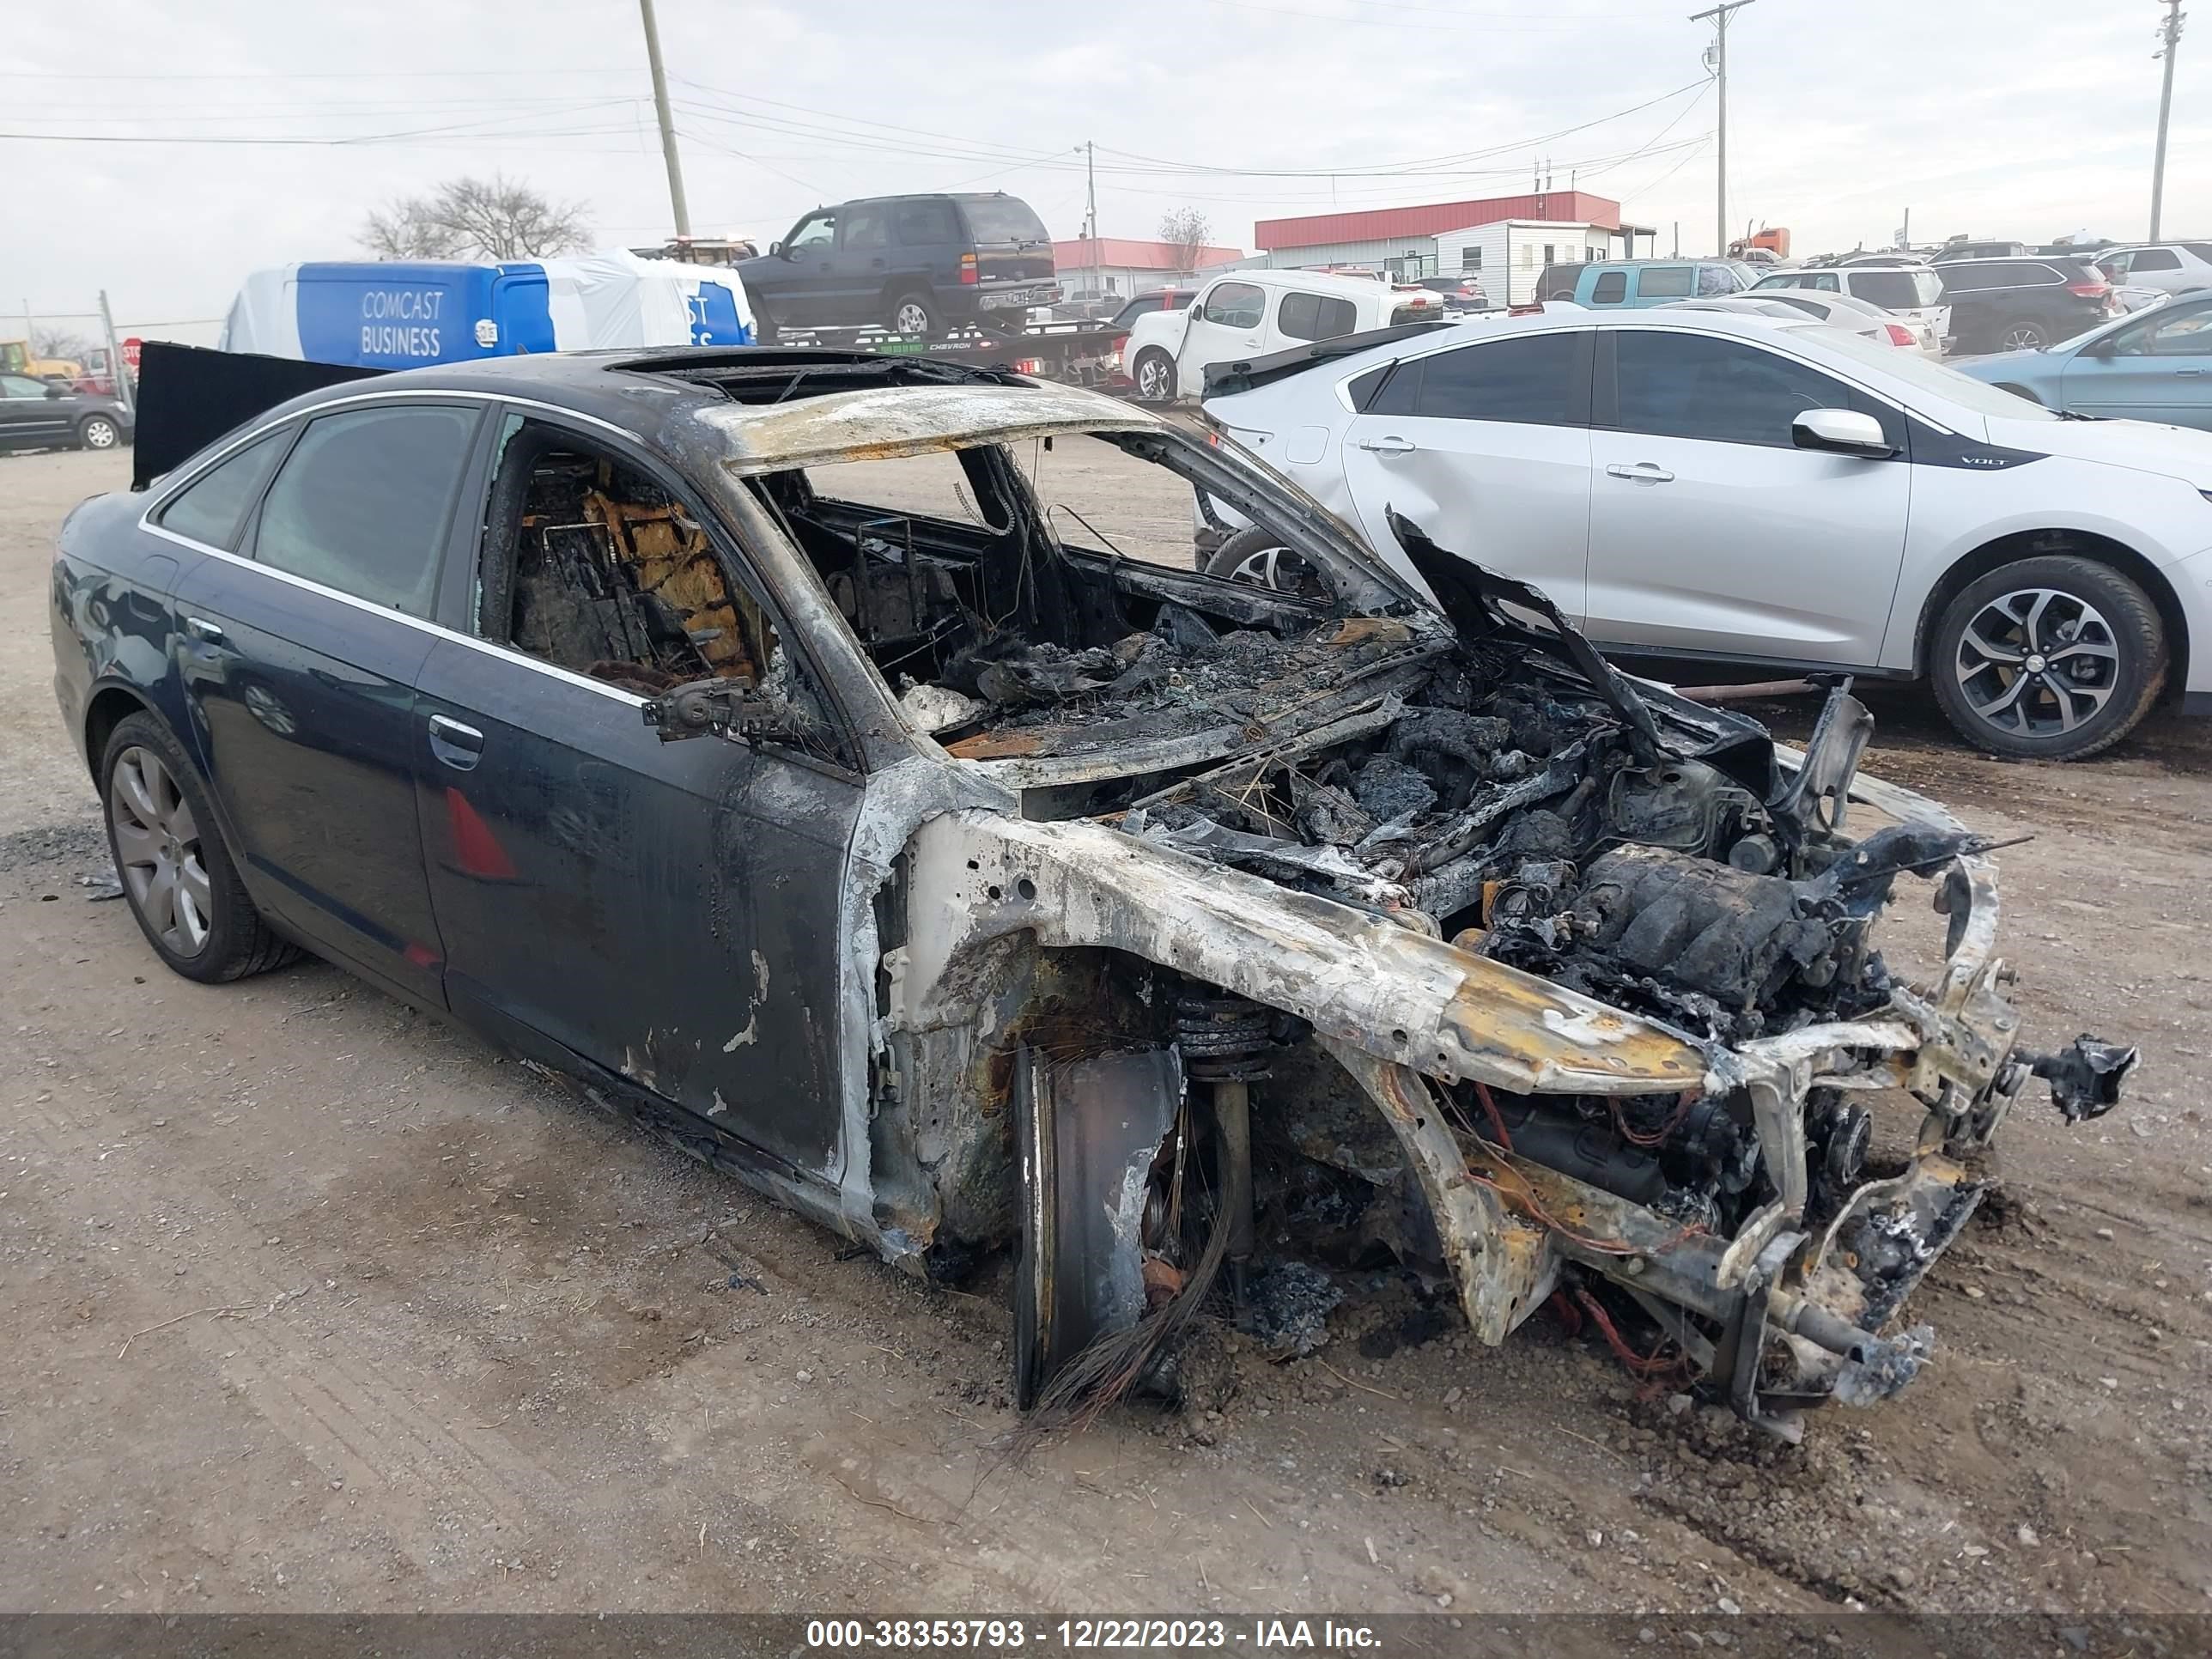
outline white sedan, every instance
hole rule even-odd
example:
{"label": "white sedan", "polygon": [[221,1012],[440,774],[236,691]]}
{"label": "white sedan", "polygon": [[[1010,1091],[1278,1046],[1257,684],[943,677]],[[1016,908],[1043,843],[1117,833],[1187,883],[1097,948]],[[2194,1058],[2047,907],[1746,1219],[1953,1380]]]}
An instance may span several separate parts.
{"label": "white sedan", "polygon": [[1741,315],[1757,315],[1798,324],[1808,319],[1886,345],[1918,350],[1929,356],[1940,356],[1941,343],[1925,325],[1917,328],[1871,302],[1845,294],[1778,289],[1774,291],[1675,302],[1667,308],[1719,311]]}
{"label": "white sedan", "polygon": [[[1215,425],[1359,528],[1385,559],[1413,574],[1388,521],[1393,509],[1448,548],[1540,586],[1609,653],[1929,681],[1947,716],[1972,742],[1996,752],[2049,759],[2087,755],[2118,740],[2168,693],[2191,713],[2212,713],[2212,653],[2191,648],[2200,628],[2212,638],[2212,435],[2177,428],[2062,417],[1923,358],[1811,322],[1660,309],[1526,318],[1276,356],[1217,376],[1204,410]],[[1262,532],[1232,534],[1207,564],[1216,574],[1295,581]]]}

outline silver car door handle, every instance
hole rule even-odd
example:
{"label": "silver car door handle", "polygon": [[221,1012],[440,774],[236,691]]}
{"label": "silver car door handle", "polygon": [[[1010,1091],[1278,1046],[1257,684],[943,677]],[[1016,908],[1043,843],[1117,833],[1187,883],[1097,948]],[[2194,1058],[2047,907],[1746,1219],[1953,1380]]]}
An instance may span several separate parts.
{"label": "silver car door handle", "polygon": [[1364,450],[1383,454],[1399,454],[1413,452],[1419,447],[1413,441],[1394,434],[1359,441],[1358,447]]}
{"label": "silver car door handle", "polygon": [[222,645],[227,641],[224,630],[220,625],[199,617],[187,616],[182,619],[185,633],[195,640],[209,645]]}
{"label": "silver car door handle", "polygon": [[428,728],[433,737],[471,750],[480,750],[483,740],[483,734],[479,730],[441,714],[432,714],[428,720]]}
{"label": "silver car door handle", "polygon": [[1674,474],[1648,461],[1633,464],[1613,464],[1607,466],[1606,471],[1608,476],[1630,481],[1659,483],[1674,481]]}
{"label": "silver car door handle", "polygon": [[2197,367],[2186,367],[2178,368],[2174,371],[2178,377],[2193,377],[2201,376],[2206,372],[2203,368]]}

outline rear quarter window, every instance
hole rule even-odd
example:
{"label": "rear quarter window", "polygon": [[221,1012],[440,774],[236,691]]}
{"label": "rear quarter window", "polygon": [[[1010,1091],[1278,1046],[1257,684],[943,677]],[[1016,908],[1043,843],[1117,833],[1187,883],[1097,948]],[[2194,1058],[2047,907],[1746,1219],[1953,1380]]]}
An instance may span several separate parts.
{"label": "rear quarter window", "polygon": [[264,436],[224,459],[165,504],[155,521],[163,527],[204,544],[235,552],[245,518],[283,451],[289,430]]}
{"label": "rear quarter window", "polygon": [[1849,290],[1856,297],[1890,310],[1908,310],[1938,303],[1942,289],[1942,281],[1934,271],[1871,271],[1853,274]]}
{"label": "rear quarter window", "polygon": [[953,244],[961,239],[958,222],[951,204],[939,199],[899,203],[892,212],[896,240],[905,246],[938,246]]}
{"label": "rear quarter window", "polygon": [[1693,268],[1686,264],[1642,268],[1639,271],[1637,291],[1639,298],[1678,298],[1689,296],[1692,292]]}

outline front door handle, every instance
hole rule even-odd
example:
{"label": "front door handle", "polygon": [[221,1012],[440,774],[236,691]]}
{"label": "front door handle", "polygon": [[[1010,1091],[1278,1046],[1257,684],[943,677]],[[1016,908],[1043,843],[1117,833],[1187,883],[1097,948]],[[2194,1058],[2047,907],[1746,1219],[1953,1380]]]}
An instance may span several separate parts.
{"label": "front door handle", "polygon": [[1401,454],[1415,451],[1419,447],[1412,441],[1395,435],[1387,435],[1373,439],[1360,441],[1358,447],[1364,450],[1382,454]]}
{"label": "front door handle", "polygon": [[2205,370],[2199,367],[2185,367],[2177,368],[2174,372],[2178,377],[2199,377],[2205,374]]}
{"label": "front door handle", "polygon": [[227,637],[222,628],[218,624],[203,618],[187,616],[183,618],[184,631],[192,639],[204,644],[220,646],[225,644]]}
{"label": "front door handle", "polygon": [[481,758],[484,739],[481,731],[441,714],[432,714],[428,720],[429,745],[434,756],[442,763],[458,770],[471,770]]}
{"label": "front door handle", "polygon": [[1675,477],[1672,472],[1648,461],[1631,465],[1613,464],[1607,466],[1606,471],[1610,477],[1634,482],[1656,483],[1672,482]]}

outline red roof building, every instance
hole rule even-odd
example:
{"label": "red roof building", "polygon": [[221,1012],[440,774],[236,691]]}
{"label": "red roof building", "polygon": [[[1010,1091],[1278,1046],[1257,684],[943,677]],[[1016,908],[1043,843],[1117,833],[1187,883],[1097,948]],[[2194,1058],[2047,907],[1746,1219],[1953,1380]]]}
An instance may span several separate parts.
{"label": "red roof building", "polygon": [[1620,224],[1619,202],[1589,193],[1570,190],[1415,206],[1357,210],[1257,222],[1254,239],[1261,251],[1270,252],[1407,237],[1419,238],[1507,219],[1576,222],[1616,229]]}

